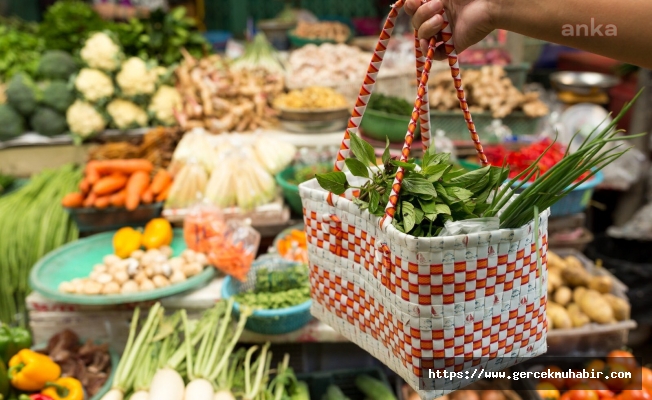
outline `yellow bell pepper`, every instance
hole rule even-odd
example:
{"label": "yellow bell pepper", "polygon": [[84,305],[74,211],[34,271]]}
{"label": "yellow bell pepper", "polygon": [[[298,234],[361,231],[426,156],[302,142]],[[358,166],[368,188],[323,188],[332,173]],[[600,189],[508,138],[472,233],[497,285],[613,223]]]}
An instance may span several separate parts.
{"label": "yellow bell pepper", "polygon": [[133,251],[140,249],[143,235],[138,231],[130,227],[123,227],[116,232],[113,238],[113,243],[114,253],[121,258],[126,258],[130,256]]}
{"label": "yellow bell pepper", "polygon": [[47,382],[51,382],[57,380],[61,374],[61,368],[47,356],[40,354],[28,349],[23,349],[10,359],[8,364],[9,368],[8,376],[13,387],[20,390],[27,391],[37,391],[43,389]]}
{"label": "yellow bell pepper", "polygon": [[80,381],[71,377],[64,377],[53,382],[46,384],[46,388],[40,393],[43,395],[48,396],[54,400],[84,400],[84,394],[83,387]]}
{"label": "yellow bell pepper", "polygon": [[152,249],[156,249],[171,244],[173,237],[173,231],[170,222],[163,218],[157,218],[150,221],[145,227],[143,235],[142,243],[145,248],[149,250]]}

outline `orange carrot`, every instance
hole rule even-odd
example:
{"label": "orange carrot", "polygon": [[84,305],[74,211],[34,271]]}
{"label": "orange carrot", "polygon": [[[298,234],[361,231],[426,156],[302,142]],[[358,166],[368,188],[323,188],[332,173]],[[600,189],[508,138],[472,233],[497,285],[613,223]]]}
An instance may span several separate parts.
{"label": "orange carrot", "polygon": [[153,169],[153,164],[149,161],[145,159],[120,159],[116,160],[108,160],[98,161],[97,170],[101,174],[109,174],[117,172],[129,175],[139,171],[150,173]]}
{"label": "orange carrot", "polygon": [[156,202],[158,202],[165,201],[167,198],[170,191],[170,189],[172,186],[172,181],[170,181],[166,187],[156,196]]}
{"label": "orange carrot", "polygon": [[70,208],[75,208],[80,207],[83,205],[84,199],[83,195],[81,193],[75,192],[74,193],[70,193],[63,197],[62,201],[62,205],[65,207]]}
{"label": "orange carrot", "polygon": [[80,181],[79,185],[79,189],[82,194],[85,195],[89,192],[91,186],[87,178],[85,177]]}
{"label": "orange carrot", "polygon": [[125,186],[127,182],[127,178],[124,174],[115,173],[100,179],[93,185],[93,192],[99,196],[111,194],[121,189]]}
{"label": "orange carrot", "polygon": [[112,195],[111,196],[111,204],[115,207],[122,207],[125,205],[126,193],[126,189],[123,189],[118,192]]}
{"label": "orange carrot", "polygon": [[131,175],[127,183],[126,190],[126,194],[125,205],[128,210],[134,210],[138,207],[142,195],[147,188],[149,184],[150,180],[149,173],[142,171],[137,171]]}
{"label": "orange carrot", "polygon": [[150,187],[146,189],[144,193],[141,195],[141,199],[142,203],[146,204],[150,204],[153,202],[154,198],[154,194],[152,193],[151,186]]}
{"label": "orange carrot", "polygon": [[97,196],[95,193],[91,192],[90,192],[84,201],[83,204],[84,207],[92,207],[95,202],[97,198]]}
{"label": "orange carrot", "polygon": [[109,206],[110,204],[110,200],[111,196],[109,195],[105,195],[107,196],[101,196],[97,197],[94,203],[94,206],[99,209],[103,209]]}
{"label": "orange carrot", "polygon": [[163,191],[168,185],[172,180],[171,175],[164,169],[160,169],[153,178],[151,186],[151,190],[154,195],[157,195]]}
{"label": "orange carrot", "polygon": [[97,168],[99,161],[96,161],[92,160],[87,163],[85,170],[86,179],[87,179],[90,185],[92,185],[100,179],[100,174]]}

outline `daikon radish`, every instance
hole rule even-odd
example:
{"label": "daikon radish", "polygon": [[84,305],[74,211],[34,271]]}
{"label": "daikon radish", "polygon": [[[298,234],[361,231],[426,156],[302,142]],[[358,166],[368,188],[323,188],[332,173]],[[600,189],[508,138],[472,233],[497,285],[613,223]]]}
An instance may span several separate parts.
{"label": "daikon radish", "polygon": [[149,400],[149,392],[141,390],[140,390],[132,394],[132,395],[129,400]]}
{"label": "daikon radish", "polygon": [[[158,370],[154,376],[150,385],[149,398],[159,400],[180,400],[184,399],[184,395],[185,389],[183,380],[179,373],[175,370],[170,368],[164,368]],[[198,398],[197,400],[202,400]]]}
{"label": "daikon radish", "polygon": [[184,398],[186,400],[212,400],[214,397],[214,389],[212,384],[208,381],[200,378],[201,379],[194,379],[186,386]]}

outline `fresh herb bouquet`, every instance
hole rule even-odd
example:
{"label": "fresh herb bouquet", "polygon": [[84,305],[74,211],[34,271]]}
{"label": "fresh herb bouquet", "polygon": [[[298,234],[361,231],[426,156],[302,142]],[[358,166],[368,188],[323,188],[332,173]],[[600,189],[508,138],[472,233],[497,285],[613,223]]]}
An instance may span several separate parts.
{"label": "fresh herb bouquet", "polygon": [[[350,133],[350,148],[355,158],[346,159],[346,165],[353,176],[367,179],[360,187],[350,183],[345,172],[331,172],[315,176],[322,188],[339,196],[349,189],[360,191],[353,203],[379,217],[383,217],[397,172],[404,175],[392,225],[401,232],[418,237],[434,237],[441,233],[446,223],[478,218],[500,217],[500,228],[518,228],[532,220],[534,209],[545,210],[551,206],[627,151],[619,145],[612,148],[604,149],[609,142],[633,138],[641,135],[619,136],[622,131],[614,128],[640,94],[628,103],[610,125],[599,132],[595,130],[588,136],[577,151],[571,154],[567,151],[563,158],[543,174],[539,174],[538,163],[551,148],[555,141],[527,168],[506,183],[510,170],[506,167],[487,166],[470,172],[454,166],[448,153],[436,153],[435,148],[431,146],[424,156],[420,166],[412,159],[395,160],[389,156],[389,140],[382,156],[382,165],[378,165],[373,147],[354,133]],[[516,192],[533,178],[533,183],[516,196]]]}

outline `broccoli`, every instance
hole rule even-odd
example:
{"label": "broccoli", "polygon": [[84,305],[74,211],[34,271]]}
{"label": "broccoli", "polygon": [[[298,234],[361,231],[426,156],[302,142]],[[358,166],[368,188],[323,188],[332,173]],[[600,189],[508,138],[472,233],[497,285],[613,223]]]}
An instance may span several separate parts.
{"label": "broccoli", "polygon": [[30,119],[30,123],[33,130],[42,135],[51,137],[65,133],[68,129],[67,121],[65,116],[50,108],[39,106]]}
{"label": "broccoli", "polygon": [[38,76],[44,79],[63,80],[68,80],[70,76],[78,70],[78,66],[72,56],[67,52],[59,50],[51,50],[45,52],[41,58],[38,65],[37,72]]}
{"label": "broccoli", "polygon": [[24,121],[22,115],[9,105],[3,103],[0,107],[0,121],[3,121],[0,125],[0,140],[6,140],[11,139],[20,135],[25,132],[24,125]]}
{"label": "broccoli", "polygon": [[43,87],[42,94],[41,103],[59,112],[64,113],[70,105],[74,102],[75,98],[73,91],[69,88],[67,83],[63,81],[53,81],[40,85]]}
{"label": "broccoli", "polygon": [[37,95],[38,89],[32,79],[27,75],[23,73],[18,73],[11,78],[7,85],[5,93],[6,93],[8,103],[24,116],[29,116],[35,109],[37,105]]}

